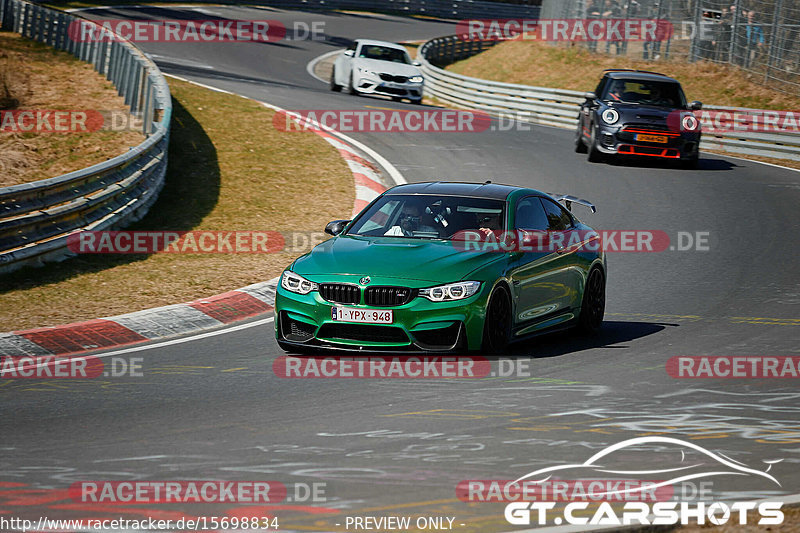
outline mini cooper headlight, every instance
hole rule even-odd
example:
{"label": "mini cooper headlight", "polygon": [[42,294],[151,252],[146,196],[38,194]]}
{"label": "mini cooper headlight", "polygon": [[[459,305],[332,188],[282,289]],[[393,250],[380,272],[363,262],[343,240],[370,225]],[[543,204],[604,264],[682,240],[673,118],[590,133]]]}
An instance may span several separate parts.
{"label": "mini cooper headlight", "polygon": [[609,124],[615,124],[619,119],[619,112],[614,109],[608,109],[603,112],[601,116],[603,121]]}
{"label": "mini cooper headlight", "polygon": [[434,302],[451,301],[465,299],[475,294],[479,290],[481,283],[476,281],[468,281],[421,289],[419,292],[419,296],[426,298]]}
{"label": "mini cooper headlight", "polygon": [[291,292],[304,295],[319,289],[318,284],[310,281],[288,270],[283,272],[281,279],[281,286],[285,289]]}
{"label": "mini cooper headlight", "polygon": [[688,114],[683,117],[682,122],[682,126],[685,131],[696,131],[699,126],[699,122],[695,116],[691,114]]}
{"label": "mini cooper headlight", "polygon": [[409,82],[414,83],[422,83],[424,79],[423,76],[419,75],[417,75],[409,78]]}

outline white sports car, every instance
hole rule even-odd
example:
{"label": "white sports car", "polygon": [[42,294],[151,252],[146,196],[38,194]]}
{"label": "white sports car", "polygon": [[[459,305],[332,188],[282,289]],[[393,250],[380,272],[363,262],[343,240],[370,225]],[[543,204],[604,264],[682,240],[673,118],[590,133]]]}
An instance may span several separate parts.
{"label": "white sports car", "polygon": [[388,96],[397,101],[407,98],[413,103],[419,104],[422,100],[424,78],[418,66],[419,62],[411,60],[404,46],[388,42],[358,39],[336,58],[331,76],[330,87],[332,91],[339,91],[345,88],[352,94],[376,94]]}

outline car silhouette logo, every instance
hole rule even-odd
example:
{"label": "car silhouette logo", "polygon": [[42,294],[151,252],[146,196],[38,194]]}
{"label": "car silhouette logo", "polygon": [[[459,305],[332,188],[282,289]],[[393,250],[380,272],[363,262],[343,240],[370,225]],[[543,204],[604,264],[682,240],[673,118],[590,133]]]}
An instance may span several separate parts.
{"label": "car silhouette logo", "polygon": [[[581,472],[584,477],[589,472],[622,475],[655,475],[666,480],[656,481],[638,488],[589,494],[592,498],[648,490],[692,480],[726,475],[747,476],[760,476],[780,486],[780,482],[769,473],[773,465],[782,461],[782,459],[762,461],[768,466],[765,470],[754,469],[721,453],[715,453],[705,449],[694,443],[673,438],[651,436],[630,439],[607,447],[581,463],[568,464],[539,469],[516,479],[514,483],[531,479],[536,483],[542,483],[551,479],[557,472],[561,473],[566,471]],[[609,468],[606,464],[612,454],[629,451],[641,445],[655,445],[667,448],[673,447],[680,452],[679,466],[670,468],[655,469],[648,465],[640,470],[627,468],[620,470]],[[695,460],[687,459],[687,453],[694,453],[696,457],[704,457],[710,460],[714,468],[709,468]]]}
{"label": "car silhouette logo", "polygon": [[369,284],[371,280],[369,276],[365,276],[360,279],[359,282],[362,285],[367,285]]}

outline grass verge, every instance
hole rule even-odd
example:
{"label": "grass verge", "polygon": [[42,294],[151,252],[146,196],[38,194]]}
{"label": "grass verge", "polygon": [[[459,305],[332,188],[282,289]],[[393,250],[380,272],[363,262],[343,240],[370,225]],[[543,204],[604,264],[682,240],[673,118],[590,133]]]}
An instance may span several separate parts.
{"label": "grass verge", "polygon": [[[0,110],[92,110],[128,113],[128,108],[111,83],[89,65],[64,52],[57,51],[43,44],[28,40],[15,33],[0,32],[0,95],[3,101]],[[141,131],[111,131],[103,130],[83,133],[21,132],[0,130],[0,187],[35,181],[56,176],[102,162],[121,154],[145,140]]]}
{"label": "grass verge", "polygon": [[[314,133],[280,132],[273,127],[274,112],[252,101],[236,96],[219,93],[175,80],[170,80],[174,109],[166,186],[147,216],[129,230],[232,230],[321,231],[329,220],[349,217],[353,206],[354,186],[351,172],[336,150]],[[46,326],[129,312],[146,308],[182,302],[231,290],[277,276],[297,255],[287,251],[267,254],[206,254],[84,255],[38,269],[25,269],[0,278],[0,331]]]}

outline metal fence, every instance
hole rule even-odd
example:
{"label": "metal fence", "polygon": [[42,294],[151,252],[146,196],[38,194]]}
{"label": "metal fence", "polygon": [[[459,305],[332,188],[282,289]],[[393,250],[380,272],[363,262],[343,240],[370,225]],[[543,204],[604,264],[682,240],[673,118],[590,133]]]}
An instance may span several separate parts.
{"label": "metal fence", "polygon": [[46,261],[60,260],[70,255],[66,238],[82,231],[122,227],[141,218],[156,198],[163,184],[166,168],[172,105],[168,85],[155,64],[133,45],[120,39],[112,42],[79,42],[68,35],[69,24],[93,24],[77,16],[19,0],[0,0],[0,27],[72,54],[82,60],[93,64],[96,70],[112,81],[133,112],[141,116],[147,138],[143,143],[124,154],[94,166],[49,179],[0,189],[0,273],[12,271],[26,265],[39,265]]}
{"label": "metal fence", "polygon": [[596,52],[629,56],[647,60],[664,60],[672,58],[694,62],[701,60],[733,64],[755,75],[760,82],[778,90],[796,95],[800,94],[800,0],[543,0],[542,19],[603,18],[660,19],[670,21],[674,32],[668,40],[650,42],[622,41],[585,42],[580,44]]}
{"label": "metal fence", "polygon": [[[565,128],[577,128],[578,107],[585,99],[582,92],[567,90],[496,82],[465,76],[439,68],[455,60],[466,58],[492,45],[496,42],[464,41],[455,35],[430,40],[420,47],[418,55],[425,77],[425,94],[457,107],[483,111],[496,116],[507,116],[522,121]],[[701,148],[728,151],[735,153],[796,160],[800,160],[800,133],[767,133],[730,131],[722,133],[704,133]],[[739,111],[746,114],[757,110],[711,106],[704,107],[709,110]]]}

